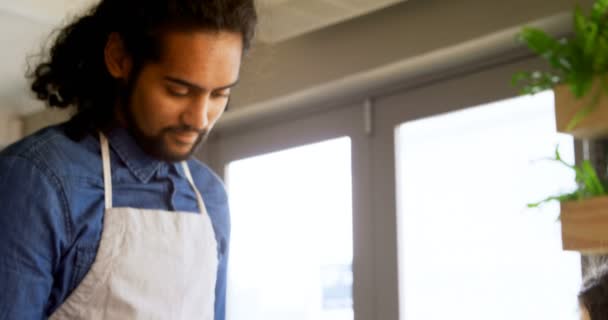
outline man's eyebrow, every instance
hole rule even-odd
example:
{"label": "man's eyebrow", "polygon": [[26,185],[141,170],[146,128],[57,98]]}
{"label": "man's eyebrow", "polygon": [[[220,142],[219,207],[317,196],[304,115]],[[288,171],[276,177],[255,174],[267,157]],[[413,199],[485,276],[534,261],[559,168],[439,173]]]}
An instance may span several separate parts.
{"label": "man's eyebrow", "polygon": [[[179,84],[190,88],[199,91],[206,91],[206,89],[202,87],[184,80],[168,76],[163,77],[167,81]],[[235,86],[236,86],[239,81],[239,79],[228,85],[213,89],[216,90],[223,90],[231,88]]]}

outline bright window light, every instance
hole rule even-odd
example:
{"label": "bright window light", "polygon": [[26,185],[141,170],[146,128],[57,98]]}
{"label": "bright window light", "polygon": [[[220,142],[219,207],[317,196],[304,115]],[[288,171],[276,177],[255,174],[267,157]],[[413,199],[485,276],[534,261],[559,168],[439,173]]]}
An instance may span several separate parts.
{"label": "bright window light", "polygon": [[574,160],[573,141],[570,136],[557,134],[555,130],[552,92],[544,92],[533,96],[519,97],[457,112],[406,123],[396,128],[397,158],[400,295],[401,320],[443,320],[447,319],[496,320],[578,319],[577,294],[581,281],[580,255],[576,253],[562,251],[557,204],[546,205],[540,209],[527,209],[526,204],[575,187],[573,173],[565,167],[544,159],[553,157],[557,144],[563,158],[572,164]]}
{"label": "bright window light", "polygon": [[350,138],[345,137],[232,162],[227,169],[227,185],[229,190],[232,219],[232,234],[228,278],[227,320],[352,320],[352,263],[353,241],[352,226],[351,143]]}

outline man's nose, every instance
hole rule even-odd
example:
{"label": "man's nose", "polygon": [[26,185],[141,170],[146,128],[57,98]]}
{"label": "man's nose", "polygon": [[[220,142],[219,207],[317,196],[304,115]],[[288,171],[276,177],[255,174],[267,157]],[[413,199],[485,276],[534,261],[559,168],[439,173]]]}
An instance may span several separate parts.
{"label": "man's nose", "polygon": [[209,118],[210,102],[209,95],[202,95],[194,100],[188,110],[185,121],[190,127],[196,128],[200,130],[205,129],[209,126]]}

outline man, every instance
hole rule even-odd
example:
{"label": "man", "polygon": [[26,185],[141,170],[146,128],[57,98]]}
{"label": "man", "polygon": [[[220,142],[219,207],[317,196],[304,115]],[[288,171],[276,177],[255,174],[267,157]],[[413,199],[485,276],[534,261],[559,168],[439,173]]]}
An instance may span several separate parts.
{"label": "man", "polygon": [[76,112],[70,121],[44,129],[6,148],[0,154],[0,319],[224,319],[229,230],[227,198],[221,181],[205,166],[191,157],[226,108],[232,89],[238,81],[241,59],[251,43],[257,18],[252,0],[103,0],[89,12],[60,31],[47,59],[32,70],[32,89],[38,97],[52,107],[76,107]]}

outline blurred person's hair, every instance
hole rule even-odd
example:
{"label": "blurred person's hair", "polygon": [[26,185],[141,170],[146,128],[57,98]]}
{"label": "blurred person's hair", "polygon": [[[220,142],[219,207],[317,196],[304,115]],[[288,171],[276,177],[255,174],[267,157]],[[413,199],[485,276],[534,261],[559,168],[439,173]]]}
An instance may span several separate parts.
{"label": "blurred person's hair", "polygon": [[585,308],[589,315],[591,320],[608,320],[608,263],[602,263],[602,264],[588,268],[587,275],[584,280],[583,284],[578,296],[579,303],[581,307]]}

